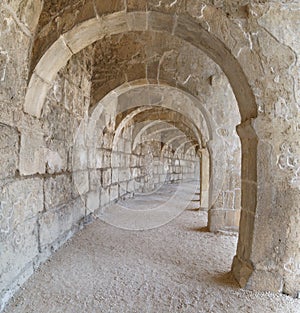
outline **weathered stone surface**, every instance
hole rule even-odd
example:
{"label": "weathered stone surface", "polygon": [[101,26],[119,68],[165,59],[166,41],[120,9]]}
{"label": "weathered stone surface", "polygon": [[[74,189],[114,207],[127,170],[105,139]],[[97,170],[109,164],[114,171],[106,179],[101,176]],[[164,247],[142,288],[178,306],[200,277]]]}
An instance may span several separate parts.
{"label": "weathered stone surface", "polygon": [[96,191],[92,191],[87,194],[87,215],[99,209],[100,207],[100,188]]}
{"label": "weathered stone surface", "polygon": [[18,132],[14,129],[3,124],[0,124],[0,161],[1,165],[0,174],[0,180],[7,177],[14,176],[18,167],[18,163],[19,141],[19,136]]}
{"label": "weathered stone surface", "polygon": [[60,206],[64,204],[67,204],[72,198],[72,183],[71,176],[69,175],[64,174],[54,177],[46,178],[44,184],[45,202],[45,206],[46,210],[56,209]]}
{"label": "weathered stone surface", "polygon": [[[1,252],[0,253],[0,260],[1,281],[0,294],[2,299],[6,299],[12,295],[9,291],[13,292],[18,289],[18,283],[24,283],[33,273],[33,261],[38,254],[38,233],[36,219],[30,219],[20,224],[12,231],[8,235],[4,240],[0,239]],[[4,304],[1,300],[1,310]]]}
{"label": "weathered stone surface", "polygon": [[[3,101],[8,101],[8,103],[14,103],[14,110],[20,107],[24,100],[27,85],[28,63],[28,56],[30,48],[30,42],[32,34],[20,19],[16,15],[14,10],[8,3],[1,3],[0,8],[0,31],[1,33],[0,44],[0,103]],[[22,51],[22,53],[15,53],[15,51]]]}
{"label": "weathered stone surface", "polygon": [[17,227],[22,225],[26,220],[33,220],[38,214],[38,213],[43,211],[44,204],[43,201],[43,184],[42,179],[38,178],[32,179],[20,179],[5,183],[0,189],[1,219],[0,225],[1,237],[4,238],[12,232]]}
{"label": "weathered stone surface", "polygon": [[100,198],[100,204],[102,208],[107,205],[110,201],[110,188],[103,188],[101,189]]}
{"label": "weathered stone surface", "polygon": [[119,197],[119,185],[117,184],[113,185],[111,185],[110,188],[110,202],[111,202],[118,199]]}
{"label": "weathered stone surface", "polygon": [[[85,215],[85,207],[81,199],[77,197],[77,200],[72,201],[56,210],[52,210],[43,214],[39,220],[40,228],[40,244],[42,249],[46,248],[53,244],[56,249],[59,246],[74,234],[74,233],[79,227],[79,223]],[[58,241],[58,243],[55,242]]]}
{"label": "weathered stone surface", "polygon": [[18,284],[23,283],[33,272],[33,263],[38,254],[38,231],[37,216],[43,209],[43,195],[42,182],[39,178],[32,179],[16,180],[10,183],[8,182],[0,188],[0,265],[1,277],[0,292],[1,298],[5,299],[18,289]]}
{"label": "weathered stone surface", "polygon": [[[0,251],[6,289],[23,280],[20,272],[31,274],[33,262],[43,260],[38,247],[46,259],[51,253],[51,245],[56,249],[79,228],[78,224],[84,216],[95,211],[101,213],[102,207],[128,193],[149,192],[163,183],[198,179],[201,171],[201,206],[209,207],[209,226],[212,231],[237,229],[241,212],[239,243],[233,266],[233,273],[242,286],[253,289],[285,292],[294,296],[300,291],[299,259],[299,211],[300,167],[299,126],[300,98],[298,20],[300,5],[295,2],[205,0],[91,1],[61,1],[3,0],[0,5],[0,218],[1,242],[6,248]],[[238,138],[235,127],[242,121],[238,128]]]}

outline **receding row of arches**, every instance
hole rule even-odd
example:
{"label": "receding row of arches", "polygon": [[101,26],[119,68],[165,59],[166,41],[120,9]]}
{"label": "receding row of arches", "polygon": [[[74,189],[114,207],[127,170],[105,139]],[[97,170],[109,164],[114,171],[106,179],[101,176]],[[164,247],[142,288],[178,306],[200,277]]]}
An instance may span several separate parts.
{"label": "receding row of arches", "polygon": [[[68,237],[66,233],[75,233],[74,225],[92,214],[101,213],[105,207],[124,195],[139,191],[148,192],[165,182],[200,180],[200,206],[208,210],[208,228],[212,231],[239,230],[238,249],[232,265],[232,273],[241,286],[252,289],[284,292],[295,295],[299,288],[298,270],[286,271],[286,263],[299,257],[298,251],[286,248],[297,236],[297,226],[292,219],[277,218],[275,225],[284,219],[289,233],[286,246],[274,227],[269,226],[267,209],[263,208],[267,202],[270,207],[268,190],[273,196],[275,188],[269,181],[265,185],[267,175],[278,170],[274,156],[268,158],[274,151],[266,141],[271,121],[263,114],[257,86],[263,85],[260,72],[254,73],[253,68],[261,68],[259,53],[254,51],[251,41],[240,27],[212,5],[203,5],[200,17],[194,17],[190,5],[163,6],[125,1],[87,1],[84,10],[74,4],[48,11],[48,3],[36,15],[30,30],[34,33],[29,50],[30,56],[27,66],[28,76],[27,86],[22,105],[25,127],[20,127],[20,152],[17,173],[23,179],[40,178],[43,182],[44,202],[36,217],[39,233],[33,259],[45,260],[53,248],[61,245]],[[81,198],[83,206],[74,216],[70,207],[70,221],[65,225],[56,217],[62,205],[75,200]],[[71,186],[64,196],[57,195],[61,185]],[[291,194],[295,205],[298,192],[286,186],[286,192]],[[283,252],[281,259],[269,252],[274,248]],[[259,241],[267,228],[268,232],[264,242]],[[233,30],[228,38],[227,29]],[[70,17],[73,9],[78,13]],[[248,60],[243,53],[251,55]]]}

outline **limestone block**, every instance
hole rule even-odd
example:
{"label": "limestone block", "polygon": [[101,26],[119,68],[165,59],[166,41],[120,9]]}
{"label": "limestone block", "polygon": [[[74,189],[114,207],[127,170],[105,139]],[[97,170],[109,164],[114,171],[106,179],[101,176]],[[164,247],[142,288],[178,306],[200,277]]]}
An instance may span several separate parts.
{"label": "limestone block", "polygon": [[4,100],[4,97],[2,97],[2,93],[0,90],[0,122],[7,125],[7,126],[11,126],[14,127],[15,125],[15,116],[18,115],[19,117],[19,113],[17,110],[14,103],[13,105],[11,101],[8,101],[10,102]]}
{"label": "limestone block", "polygon": [[95,3],[95,8],[98,15],[100,16],[102,15],[111,13],[125,10],[124,1],[122,0],[96,0]]}
{"label": "limestone block", "polygon": [[[22,26],[23,24],[14,19],[10,12],[2,7],[3,0],[1,1],[0,22],[1,35],[0,38],[0,53],[1,57],[0,66],[0,82],[1,86],[0,91],[0,101],[6,101],[13,104],[14,110],[17,108],[19,109],[24,102],[24,98],[27,85],[28,54],[30,49],[31,41],[31,34],[29,30]],[[22,51],[22,53],[17,53],[18,51]]]}
{"label": "limestone block", "polygon": [[46,210],[54,209],[62,205],[67,203],[71,200],[72,196],[72,185],[71,176],[69,175],[63,174],[55,177],[46,178],[44,183],[45,205]]}
{"label": "limestone block", "polygon": [[241,209],[241,189],[235,189],[234,194],[235,192],[234,203],[234,209]]}
{"label": "limestone block", "polygon": [[113,151],[111,155],[111,164],[112,168],[120,167],[121,165],[120,153],[116,151]]}
{"label": "limestone block", "polygon": [[79,198],[70,202],[66,205],[56,210],[49,211],[43,214],[39,220],[40,228],[40,242],[42,250],[56,241],[63,240],[66,233],[69,232],[73,233],[78,227],[80,221],[84,218],[85,214],[85,207],[81,199]]}
{"label": "limestone block", "polygon": [[20,161],[19,165],[20,175],[32,175],[37,173],[41,174],[45,173],[45,152],[44,154],[45,145],[43,133],[41,132],[27,130],[22,132],[21,137]]}
{"label": "limestone block", "polygon": [[89,175],[89,180],[90,186],[89,190],[92,191],[96,191],[100,189],[101,187],[101,180],[102,174],[101,170],[97,169],[93,169],[95,170],[90,170]]}
{"label": "limestone block", "polygon": [[120,152],[125,152],[125,142],[123,138],[118,138],[117,147],[117,151]]}
{"label": "limestone block", "polygon": [[[83,170],[87,169],[88,165],[88,157],[89,157],[87,148],[84,146],[78,146],[77,145],[72,147],[72,169],[75,171],[79,170]],[[93,166],[90,167],[93,168]],[[93,165],[95,164],[90,164]]]}
{"label": "limestone block", "polygon": [[148,10],[155,11],[156,11],[173,14],[176,13],[184,12],[185,8],[185,0],[160,0],[149,0],[148,3]]}
{"label": "limestone block", "polygon": [[209,212],[209,220],[208,224],[209,230],[213,232],[216,231],[238,231],[239,229],[240,214],[240,210],[234,210],[222,209],[218,210],[214,209],[210,209]]}
{"label": "limestone block", "polygon": [[120,163],[122,167],[125,166],[126,166],[127,159],[127,155],[124,153],[120,153]]}
{"label": "limestone block", "polygon": [[104,150],[103,153],[103,159],[102,168],[106,168],[111,167],[111,152],[108,150]]}
{"label": "limestone block", "polygon": [[[78,95],[79,95],[78,91],[75,87],[73,83],[69,81],[69,76],[68,79],[65,79],[64,82],[63,86],[64,96],[63,104],[65,109],[71,112],[72,111],[73,111],[76,106],[76,102],[78,99]],[[75,78],[71,76],[73,80]]]}
{"label": "limestone block", "polygon": [[10,183],[8,181],[0,190],[0,210],[1,214],[0,225],[0,236],[3,238],[9,235],[19,225],[23,225],[26,220],[33,219],[43,210],[43,185],[42,180],[38,178],[32,179],[22,179],[16,180]]}
{"label": "limestone block", "polygon": [[18,165],[18,159],[19,139],[19,135],[16,129],[10,127],[0,123],[0,162],[1,166],[0,169],[0,179],[13,176],[15,175]]}
{"label": "limestone block", "polygon": [[106,169],[102,171],[102,186],[106,188],[108,186],[112,183],[112,170],[109,168],[110,169]]}
{"label": "limestone block", "polygon": [[128,0],[127,3],[127,10],[128,12],[133,11],[146,11],[147,5],[147,0]]}
{"label": "limestone block", "polygon": [[48,148],[44,148],[45,159],[47,172],[51,174],[56,173],[63,171],[66,171],[68,167],[68,149],[66,146],[64,141],[54,139],[47,143]]}
{"label": "limestone block", "polygon": [[168,176],[165,174],[161,175],[160,176],[160,182],[162,183],[166,181]]}
{"label": "limestone block", "polygon": [[95,148],[91,148],[89,149],[88,150],[88,167],[91,169],[98,169],[103,168],[108,166],[103,166],[104,164],[104,155],[103,155],[105,151],[102,149]]}
{"label": "limestone block", "polygon": [[130,167],[130,165],[131,155],[129,154],[124,154],[124,165],[122,166],[129,167]]}
{"label": "limestone block", "polygon": [[115,183],[119,181],[119,168],[113,168],[112,171],[112,183]]}
{"label": "limestone block", "polygon": [[119,197],[121,197],[127,194],[128,193],[127,189],[128,185],[127,181],[119,183]]}
{"label": "limestone block", "polygon": [[123,168],[119,169],[119,181],[122,182],[129,180],[131,177],[131,173],[130,168]]}
{"label": "limestone block", "polygon": [[130,154],[131,152],[131,141],[127,140],[125,140],[124,152]]}
{"label": "limestone block", "polygon": [[134,178],[135,178],[141,175],[141,169],[137,167],[132,168],[130,169],[131,171],[131,177]]}
{"label": "limestone block", "polygon": [[[103,148],[106,149],[110,149],[112,148],[113,138],[113,134],[112,134],[108,132],[109,133],[104,134],[103,137]],[[118,149],[118,151],[122,151],[120,150]]]}
{"label": "limestone block", "polygon": [[278,293],[282,291],[283,279],[283,277],[278,273],[267,271],[257,270],[252,273],[245,287],[248,289],[258,291],[263,291],[267,290],[271,292]]}
{"label": "limestone block", "polygon": [[116,185],[111,185],[110,188],[110,200],[111,202],[118,199],[119,197],[119,188],[118,184],[114,184]]}
{"label": "limestone block", "polygon": [[64,140],[70,145],[74,144],[73,140],[76,133],[76,145],[81,146],[81,138],[85,135],[83,129],[76,129],[77,124],[75,119],[71,112],[67,110],[61,105],[56,105],[50,101],[47,100],[43,112],[43,130],[47,136],[57,140]]}
{"label": "limestone block", "polygon": [[130,141],[132,141],[133,135],[133,128],[135,127],[131,126],[127,125],[129,126],[125,126],[123,130],[122,136],[125,140]]}
{"label": "limestone block", "polygon": [[100,194],[100,203],[101,207],[103,207],[109,203],[110,201],[110,188],[102,188]]}
{"label": "limestone block", "polygon": [[33,272],[33,265],[32,263],[34,259],[38,254],[38,235],[36,218],[27,220],[21,224],[19,224],[7,234],[4,242],[0,235],[0,270],[1,274],[0,295],[5,294],[9,290],[13,289],[13,281],[24,281],[21,276],[24,275],[26,280]]}
{"label": "limestone block", "polygon": [[234,209],[234,195],[235,197],[234,191],[225,191],[223,197],[224,195],[224,208],[229,209]]}
{"label": "limestone block", "polygon": [[45,81],[51,83],[54,79],[57,73],[67,62],[71,57],[72,53],[69,47],[67,46],[63,37],[58,38],[43,56],[35,68],[35,73],[41,78]]}
{"label": "limestone block", "polygon": [[33,34],[38,23],[38,17],[39,17],[43,7],[42,0],[27,0],[23,2],[22,3],[19,8],[21,21],[27,26]]}
{"label": "limestone block", "polygon": [[103,26],[96,17],[87,21],[75,27],[71,30],[65,34],[63,36],[66,43],[70,48],[74,54],[75,54],[79,52],[87,46],[93,43],[94,41],[103,37]]}
{"label": "limestone block", "polygon": [[71,184],[72,192],[72,197],[75,198],[79,196],[83,197],[89,190],[89,175],[88,171],[84,170],[86,171],[77,171],[72,173],[72,186]]}
{"label": "limestone block", "polygon": [[135,190],[135,181],[134,180],[130,180],[129,182],[128,180],[127,187],[127,192],[134,192]]}
{"label": "limestone block", "polygon": [[5,80],[6,74],[7,65],[9,60],[8,56],[8,52],[6,51],[0,51],[0,66],[1,64],[0,71],[0,80],[1,82]]}
{"label": "limestone block", "polygon": [[87,197],[87,210],[86,215],[87,215],[99,209],[100,207],[100,188],[96,191],[92,191],[88,192]]}

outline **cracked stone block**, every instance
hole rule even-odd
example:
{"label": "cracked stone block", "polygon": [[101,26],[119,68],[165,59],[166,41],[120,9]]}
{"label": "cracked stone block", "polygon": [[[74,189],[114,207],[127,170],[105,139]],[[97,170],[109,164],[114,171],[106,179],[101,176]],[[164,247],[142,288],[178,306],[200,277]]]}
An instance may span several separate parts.
{"label": "cracked stone block", "polygon": [[58,207],[71,201],[72,197],[72,182],[71,177],[72,176],[63,174],[55,177],[46,178],[44,184],[45,202],[45,206],[46,210],[56,209]]}

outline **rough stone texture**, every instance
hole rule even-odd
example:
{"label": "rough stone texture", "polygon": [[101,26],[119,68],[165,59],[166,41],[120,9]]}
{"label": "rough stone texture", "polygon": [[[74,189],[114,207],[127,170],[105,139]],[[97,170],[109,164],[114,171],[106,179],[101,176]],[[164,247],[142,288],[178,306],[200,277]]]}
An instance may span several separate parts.
{"label": "rough stone texture", "polygon": [[0,125],[0,161],[1,165],[0,174],[0,179],[5,179],[3,178],[14,176],[18,167],[18,159],[19,139],[19,135],[16,129],[14,129],[4,124]]}
{"label": "rough stone texture", "polygon": [[[5,268],[5,282],[1,286],[1,309],[17,287],[33,272],[33,266],[43,261],[81,226],[88,216],[119,197],[153,189],[165,179],[170,182],[195,178],[195,172],[210,173],[210,181],[202,179],[200,195],[207,198],[209,213],[209,229],[224,230],[237,227],[240,214],[238,246],[232,269],[234,275],[241,285],[251,289],[281,292],[296,296],[300,290],[299,205],[300,201],[299,90],[299,3],[295,1],[202,1],[136,0],[120,1],[30,1],[3,0],[0,5],[0,153],[1,219],[1,235],[7,231],[7,223],[20,220],[19,226],[12,224],[11,233],[16,226],[23,239],[33,244],[25,250],[20,249],[16,262],[12,257],[13,234],[1,237],[6,251],[1,259],[1,267]],[[39,207],[29,218],[23,219],[29,190],[23,181],[37,191]],[[198,164],[198,155],[203,162],[204,151],[209,152],[209,162]],[[159,125],[155,121],[171,122],[171,130]],[[71,206],[78,201],[84,204],[77,213]],[[15,196],[20,194],[21,209],[13,204]],[[43,230],[43,251],[41,251],[40,230]],[[30,180],[38,180],[39,186],[31,186]],[[148,139],[164,143],[160,147]],[[234,128],[240,123],[237,135]]]}
{"label": "rough stone texture", "polygon": [[[225,234],[215,234],[204,231],[207,220],[207,213],[195,211],[196,203],[192,202],[187,210],[177,218],[163,227],[141,232],[132,232],[114,227],[98,220],[78,234],[62,249],[61,249],[24,285],[24,289],[17,295],[4,312],[8,313],[59,312],[73,313],[79,311],[129,313],[133,312],[150,313],[180,312],[185,313],[207,312],[224,313],[248,312],[281,313],[299,313],[299,300],[286,296],[240,289],[228,271],[235,251],[237,238],[233,233]],[[149,204],[164,204],[166,200],[176,189],[175,185],[168,185],[149,196],[137,196],[131,200],[122,201],[123,205],[139,210],[148,208]]]}
{"label": "rough stone texture", "polygon": [[19,280],[24,282],[24,278],[30,276],[33,271],[35,259],[39,253],[38,249],[39,245],[38,215],[43,209],[43,196],[42,181],[38,178],[32,179],[16,179],[10,182],[8,181],[0,187],[0,242],[1,250],[0,254],[1,258],[0,266],[1,278],[1,298],[6,299],[11,296],[18,286]]}

